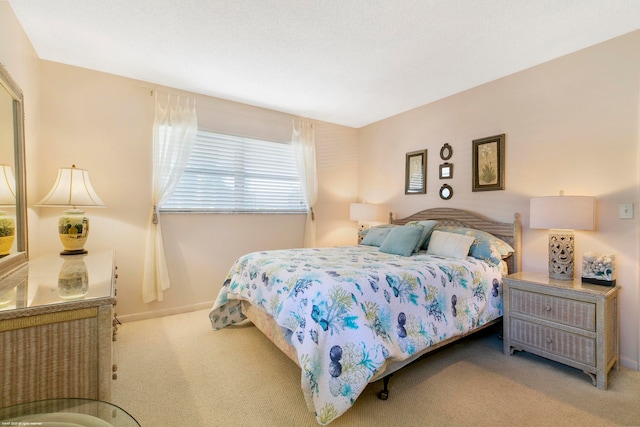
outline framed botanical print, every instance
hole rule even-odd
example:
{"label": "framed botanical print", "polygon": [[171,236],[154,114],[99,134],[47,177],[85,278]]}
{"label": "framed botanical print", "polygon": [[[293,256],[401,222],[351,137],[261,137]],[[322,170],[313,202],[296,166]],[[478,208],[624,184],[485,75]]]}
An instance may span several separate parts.
{"label": "framed botanical print", "polygon": [[427,150],[420,150],[417,151],[406,153],[405,176],[405,194],[426,194],[426,184]]}
{"label": "framed botanical print", "polygon": [[505,134],[501,134],[472,141],[473,159],[472,165],[473,169],[472,174],[472,192],[481,191],[504,190],[505,149]]}

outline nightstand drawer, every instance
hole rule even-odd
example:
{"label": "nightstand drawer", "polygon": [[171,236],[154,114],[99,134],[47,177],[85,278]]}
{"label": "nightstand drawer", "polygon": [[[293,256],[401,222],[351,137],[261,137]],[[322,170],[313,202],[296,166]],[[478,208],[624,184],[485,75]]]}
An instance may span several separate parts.
{"label": "nightstand drawer", "polygon": [[590,331],[596,331],[596,325],[595,304],[548,295],[525,291],[517,289],[511,289],[510,296],[510,302],[511,312],[522,314]]}
{"label": "nightstand drawer", "polygon": [[517,319],[511,319],[509,332],[512,341],[521,343],[542,351],[566,358],[570,360],[592,366],[596,366],[596,340],[591,338],[559,330],[549,327]]}

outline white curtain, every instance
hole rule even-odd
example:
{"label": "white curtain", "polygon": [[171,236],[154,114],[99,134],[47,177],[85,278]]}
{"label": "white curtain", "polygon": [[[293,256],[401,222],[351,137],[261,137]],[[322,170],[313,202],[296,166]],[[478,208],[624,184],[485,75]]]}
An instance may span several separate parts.
{"label": "white curtain", "polygon": [[160,216],[157,211],[157,207],[172,194],[187,164],[196,135],[197,127],[195,100],[169,94],[165,95],[156,93],[155,104],[155,119],[153,127],[153,171],[152,206],[148,221],[143,279],[143,302],[163,301],[163,292],[170,287],[170,283],[163,244]]}
{"label": "white curtain", "polygon": [[306,121],[301,120],[293,122],[292,143],[294,148],[302,189],[305,196],[308,208],[305,225],[304,240],[304,247],[316,247],[316,228],[314,208],[317,201],[318,186],[317,182],[316,163],[315,136],[314,125]]}

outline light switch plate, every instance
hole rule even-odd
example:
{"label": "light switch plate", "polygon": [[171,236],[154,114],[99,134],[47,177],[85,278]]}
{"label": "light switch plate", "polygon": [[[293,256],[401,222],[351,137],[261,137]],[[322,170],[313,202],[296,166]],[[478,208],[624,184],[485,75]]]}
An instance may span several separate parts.
{"label": "light switch plate", "polygon": [[633,209],[633,203],[625,203],[619,205],[619,218],[622,219],[632,219],[634,214]]}

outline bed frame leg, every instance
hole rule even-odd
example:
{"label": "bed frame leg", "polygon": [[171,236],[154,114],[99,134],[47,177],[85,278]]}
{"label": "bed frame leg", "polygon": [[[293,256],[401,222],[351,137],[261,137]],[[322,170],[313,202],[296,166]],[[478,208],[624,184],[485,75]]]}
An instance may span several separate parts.
{"label": "bed frame leg", "polygon": [[389,374],[383,378],[383,390],[382,390],[378,392],[377,397],[381,400],[386,400],[388,399],[389,391],[388,386],[390,379],[393,374]]}

